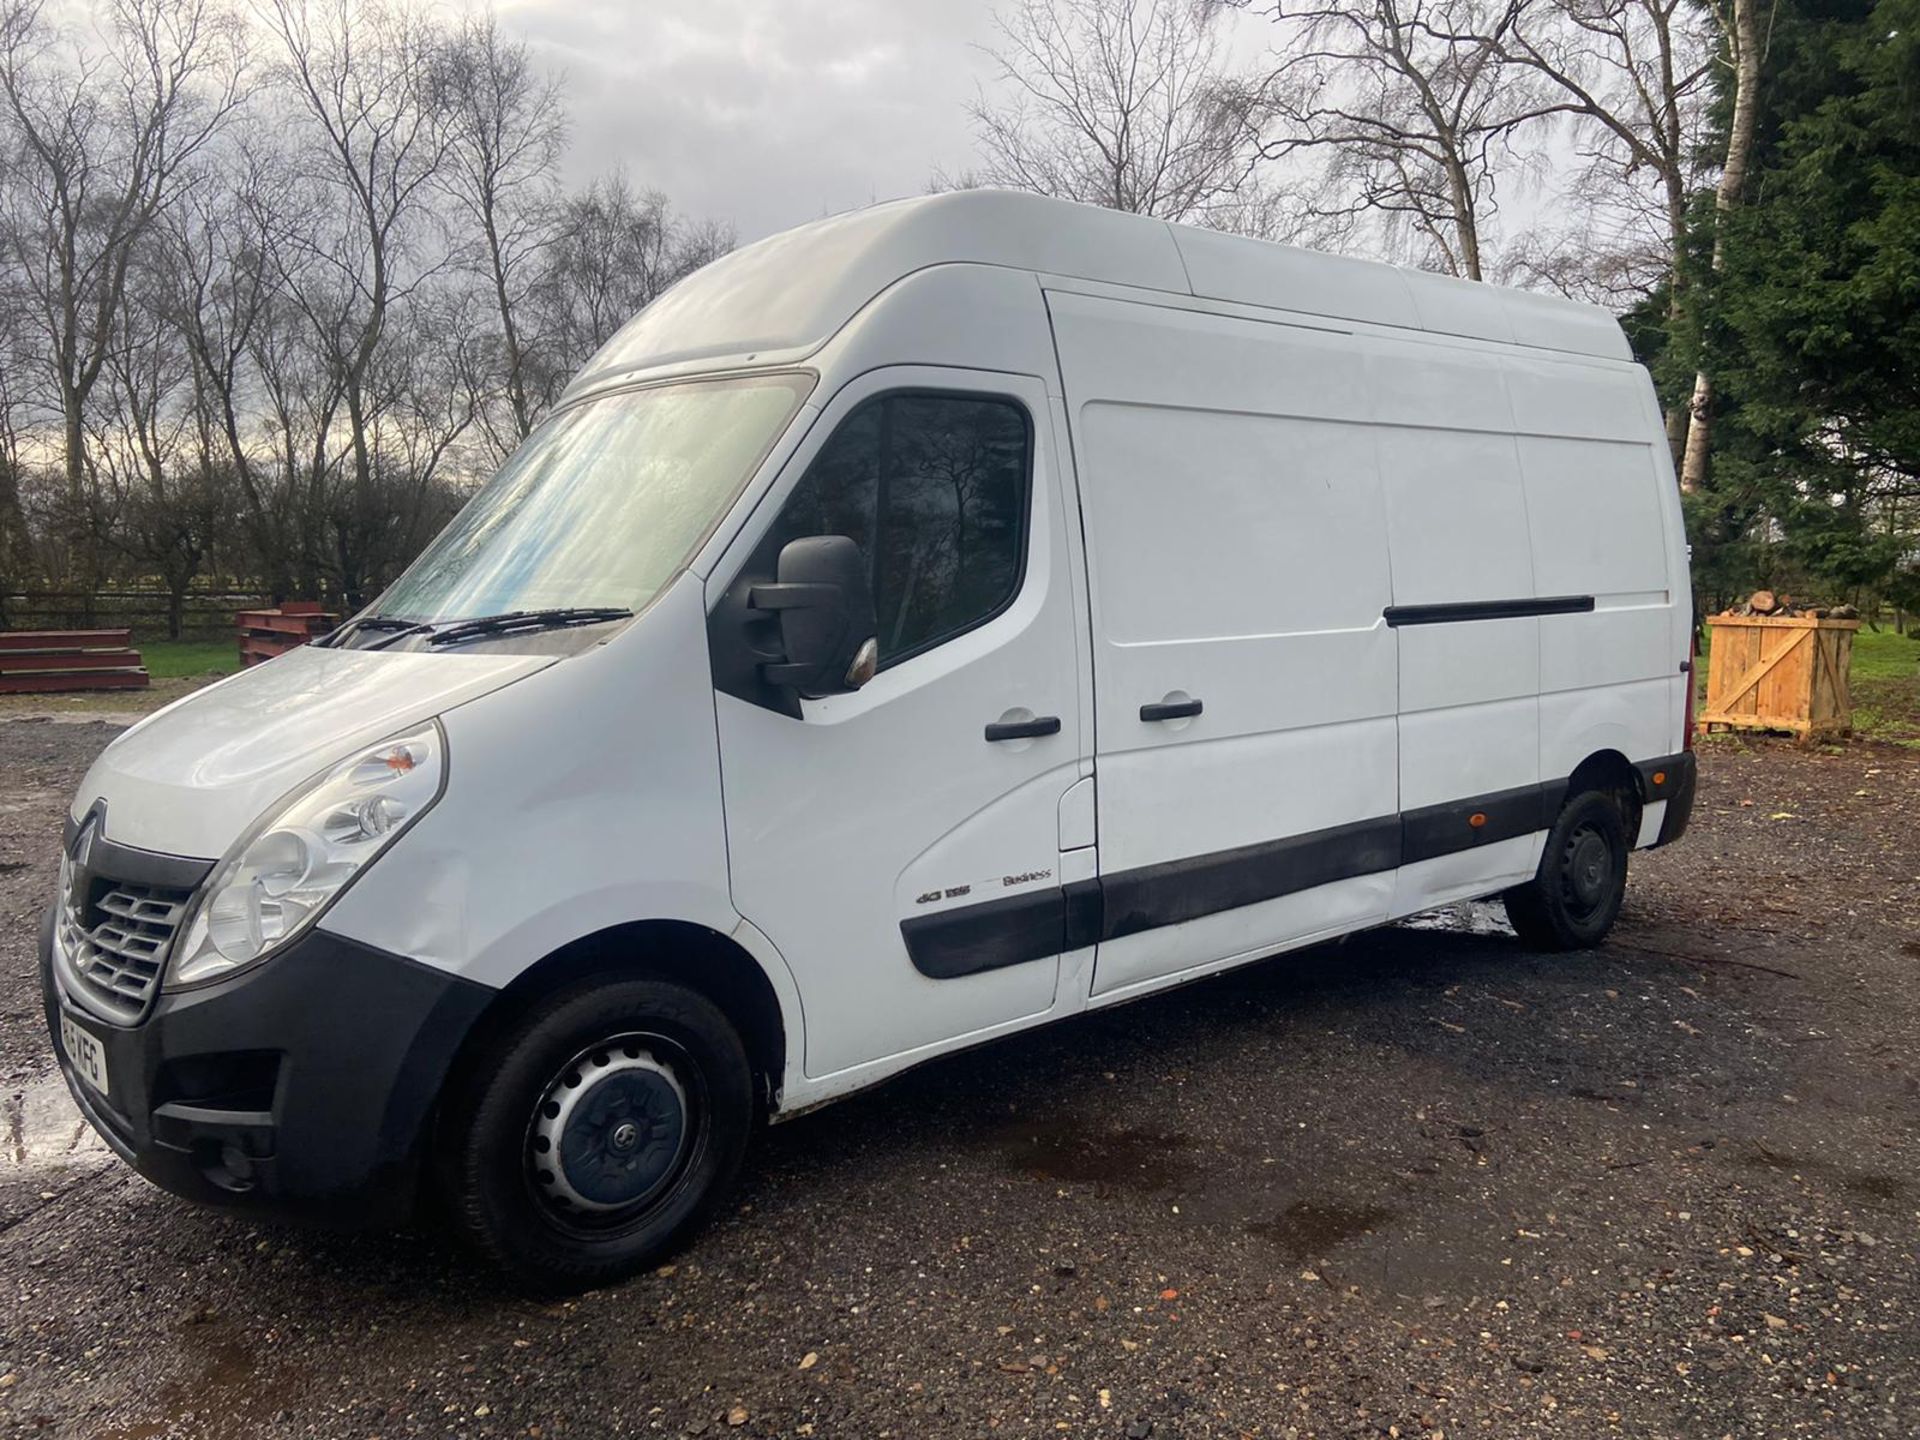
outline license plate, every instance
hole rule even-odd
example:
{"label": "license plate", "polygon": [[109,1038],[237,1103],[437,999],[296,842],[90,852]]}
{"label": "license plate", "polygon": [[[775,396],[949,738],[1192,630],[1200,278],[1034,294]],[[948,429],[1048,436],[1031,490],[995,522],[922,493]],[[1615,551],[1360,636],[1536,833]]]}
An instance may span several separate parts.
{"label": "license plate", "polygon": [[98,1039],[63,1012],[60,1017],[60,1030],[63,1047],[74,1070],[81,1078],[104,1097],[110,1094],[105,1048]]}

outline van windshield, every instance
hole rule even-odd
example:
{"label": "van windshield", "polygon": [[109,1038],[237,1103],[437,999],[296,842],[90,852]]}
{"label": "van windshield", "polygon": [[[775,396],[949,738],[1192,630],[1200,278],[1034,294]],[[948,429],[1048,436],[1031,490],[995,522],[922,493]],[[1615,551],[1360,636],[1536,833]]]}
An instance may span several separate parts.
{"label": "van windshield", "polygon": [[810,391],[811,376],[770,374],[728,380],[685,382],[610,394],[567,408],[539,426],[385,594],[376,608],[380,617],[427,623],[566,607],[640,611],[688,560],[732,503]]}

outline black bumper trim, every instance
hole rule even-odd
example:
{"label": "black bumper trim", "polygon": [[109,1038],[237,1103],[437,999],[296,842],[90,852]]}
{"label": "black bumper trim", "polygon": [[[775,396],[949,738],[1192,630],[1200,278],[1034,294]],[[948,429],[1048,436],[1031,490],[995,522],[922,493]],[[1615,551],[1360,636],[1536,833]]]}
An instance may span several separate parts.
{"label": "black bumper trim", "polygon": [[[1667,802],[1659,833],[1651,849],[1677,841],[1687,830],[1695,803],[1698,778],[1697,756],[1688,750],[1659,763],[1658,771],[1666,776],[1657,795],[1649,789],[1647,799],[1664,798]],[[1651,774],[1646,767],[1641,767],[1651,781]]]}
{"label": "black bumper trim", "polygon": [[[51,960],[51,923],[42,926],[41,971],[45,1010],[56,1056],[82,1113],[113,1149],[155,1184],[195,1201],[262,1209],[341,1226],[401,1223],[413,1213],[431,1115],[458,1049],[496,990],[318,929],[295,942],[286,952],[225,982],[162,996],[141,1024],[111,1027],[64,997]],[[111,1099],[101,1097],[77,1077],[58,1040],[62,1006],[104,1046]]]}

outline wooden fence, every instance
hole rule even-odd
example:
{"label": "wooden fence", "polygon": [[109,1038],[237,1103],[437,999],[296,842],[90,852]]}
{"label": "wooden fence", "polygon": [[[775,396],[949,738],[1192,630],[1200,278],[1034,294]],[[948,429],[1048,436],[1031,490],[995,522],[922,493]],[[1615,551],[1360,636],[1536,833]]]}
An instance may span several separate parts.
{"label": "wooden fence", "polygon": [[[5,615],[4,628],[19,630],[52,630],[94,628],[128,629],[141,640],[156,640],[168,637],[169,596],[163,588],[127,588],[97,591],[92,597],[92,613],[89,618],[85,592],[31,591],[0,594],[0,613]],[[271,605],[271,599],[257,590],[235,589],[197,589],[187,594],[182,611],[182,639],[202,641],[231,641],[237,612]]]}

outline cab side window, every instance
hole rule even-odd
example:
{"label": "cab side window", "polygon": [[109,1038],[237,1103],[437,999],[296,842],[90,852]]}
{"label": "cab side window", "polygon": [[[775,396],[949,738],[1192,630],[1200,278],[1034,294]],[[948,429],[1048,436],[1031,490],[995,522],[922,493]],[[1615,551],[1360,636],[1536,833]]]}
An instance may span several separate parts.
{"label": "cab side window", "polygon": [[879,663],[897,662],[987,621],[1012,601],[1023,573],[1031,464],[1031,429],[1024,408],[1009,400],[902,392],[867,401],[846,418],[813,461],[777,520],[771,549],[807,535],[846,535],[854,540],[868,559],[878,620]]}

